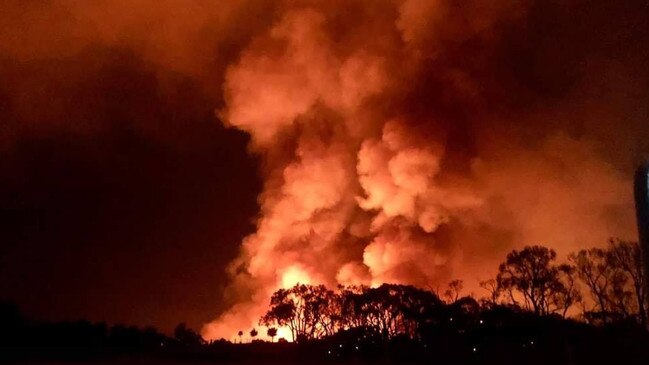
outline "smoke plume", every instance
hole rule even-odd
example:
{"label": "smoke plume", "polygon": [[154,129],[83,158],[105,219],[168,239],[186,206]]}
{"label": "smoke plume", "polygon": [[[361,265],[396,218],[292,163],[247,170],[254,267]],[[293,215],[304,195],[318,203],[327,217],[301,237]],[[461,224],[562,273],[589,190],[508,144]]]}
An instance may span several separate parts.
{"label": "smoke plume", "polygon": [[[273,290],[301,283],[377,285],[388,281],[436,288],[459,276],[471,283],[486,276],[508,249],[527,244],[543,243],[565,253],[583,246],[603,244],[608,236],[628,237],[634,233],[629,178],[617,169],[593,134],[577,134],[538,120],[553,118],[556,126],[576,127],[582,112],[563,105],[561,114],[535,105],[552,97],[516,84],[511,65],[508,42],[520,42],[509,30],[527,26],[534,3],[509,1],[459,2],[405,0],[393,2],[284,2],[272,26],[255,35],[238,60],[228,67],[223,85],[225,106],[218,114],[227,125],[246,131],[253,138],[249,149],[263,159],[264,191],[259,197],[260,211],[256,233],[245,238],[239,258],[229,267],[233,280],[230,292],[236,305],[203,330],[207,338],[226,336],[255,324]],[[590,102],[567,94],[561,97],[582,103]]]}
{"label": "smoke plume", "polygon": [[[165,88],[179,75],[199,85],[198,96],[209,100],[220,121],[250,135],[249,153],[259,158],[263,190],[259,195],[256,232],[243,239],[238,257],[227,267],[230,282],[222,305],[229,307],[203,328],[205,338],[227,337],[256,325],[273,290],[299,283],[352,284],[406,283],[435,289],[456,278],[464,279],[466,289],[478,293],[475,282],[488,277],[508,250],[530,244],[549,245],[562,255],[582,247],[604,245],[608,236],[635,239],[631,178],[635,163],[649,151],[649,70],[649,28],[644,1],[444,1],[440,0],[268,1],[73,1],[8,1],[0,15],[0,66],[21,71],[25,65],[47,64],[42,74],[16,79],[1,73],[0,106],[0,115],[9,125],[0,131],[0,147],[9,146],[20,136],[55,130],[87,135],[104,128],[93,116],[104,111],[100,106],[78,105],[79,95],[87,94],[64,85],[83,83],[91,69],[84,62],[84,52],[98,46],[138,55],[146,71],[155,74],[159,94],[170,100],[192,97],[170,93]],[[172,117],[172,125],[133,125],[153,137],[166,130],[171,138],[188,126]],[[42,89],[42,78],[57,86],[52,95]],[[82,116],[86,124],[69,123],[68,113]]]}

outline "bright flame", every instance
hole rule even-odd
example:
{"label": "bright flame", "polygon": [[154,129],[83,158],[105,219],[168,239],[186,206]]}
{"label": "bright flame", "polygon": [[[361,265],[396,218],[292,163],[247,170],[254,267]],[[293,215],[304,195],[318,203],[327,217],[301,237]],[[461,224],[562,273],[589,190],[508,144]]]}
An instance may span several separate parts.
{"label": "bright flame", "polygon": [[284,271],[282,275],[281,282],[282,288],[290,288],[297,284],[310,284],[312,283],[308,273],[307,273],[297,265],[294,265],[289,267]]}
{"label": "bright flame", "polygon": [[287,341],[289,342],[293,342],[292,335],[292,334],[289,328],[287,327],[279,327],[277,330],[277,339],[283,338]]}

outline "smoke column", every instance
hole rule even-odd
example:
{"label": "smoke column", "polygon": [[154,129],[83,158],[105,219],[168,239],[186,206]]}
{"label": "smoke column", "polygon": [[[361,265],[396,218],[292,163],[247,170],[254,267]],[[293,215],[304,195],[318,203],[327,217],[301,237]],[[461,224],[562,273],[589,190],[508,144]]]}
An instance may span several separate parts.
{"label": "smoke column", "polygon": [[[273,290],[299,282],[334,284],[397,282],[435,288],[457,278],[465,280],[466,293],[481,293],[475,282],[490,277],[508,250],[531,244],[549,245],[561,256],[580,248],[606,245],[607,238],[637,239],[631,174],[639,155],[649,154],[649,67],[649,24],[645,1],[484,0],[279,0],[187,1],[157,0],[34,1],[4,0],[0,18],[0,151],[9,152],[24,139],[64,135],[79,141],[92,141],[117,123],[153,140],[176,144],[191,127],[188,121],[212,108],[221,122],[250,135],[249,152],[259,161],[263,190],[259,193],[255,232],[240,242],[214,239],[224,256],[241,244],[240,255],[227,269],[230,281],[224,300],[213,303],[215,319],[202,329],[206,338],[230,337],[255,325]],[[122,105],[125,89],[105,78],[105,72],[124,67],[146,73],[151,91],[176,107],[165,109],[136,97]],[[140,85],[130,76],[119,78],[124,85]],[[182,79],[193,91],[171,88]],[[216,277],[225,269],[214,262]],[[221,178],[235,178],[224,170]],[[177,118],[173,108],[184,109]]]}
{"label": "smoke column", "polygon": [[225,106],[217,112],[226,125],[248,132],[251,137],[250,151],[262,159],[263,192],[259,196],[260,211],[256,232],[244,239],[239,257],[228,269],[232,279],[227,298],[234,305],[202,330],[206,338],[230,337],[239,330],[255,326],[274,290],[300,283],[377,285],[386,281],[436,288],[455,278],[465,279],[473,289],[478,279],[485,279],[508,249],[529,244],[546,244],[565,254],[580,247],[602,245],[609,236],[629,237],[633,231],[632,192],[628,178],[603,156],[598,138],[540,125],[543,118],[571,125],[555,110],[523,110],[512,107],[510,99],[516,89],[505,77],[496,77],[505,60],[494,56],[504,48],[499,32],[514,24],[524,22],[530,10],[525,2],[496,1],[455,3],[413,0],[392,2],[281,2],[272,25],[257,34],[227,70],[223,86]]}

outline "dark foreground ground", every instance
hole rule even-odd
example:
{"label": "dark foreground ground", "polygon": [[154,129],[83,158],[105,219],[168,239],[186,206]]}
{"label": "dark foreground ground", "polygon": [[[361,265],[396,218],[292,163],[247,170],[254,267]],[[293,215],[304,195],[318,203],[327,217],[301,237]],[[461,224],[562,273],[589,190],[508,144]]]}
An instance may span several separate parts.
{"label": "dark foreground ground", "polygon": [[495,364],[503,365],[540,364],[560,365],[571,364],[640,364],[649,365],[649,335],[646,329],[631,321],[594,325],[553,316],[541,316],[509,308],[500,307],[473,313],[459,311],[441,313],[434,322],[421,322],[415,336],[391,335],[362,327],[340,331],[327,338],[296,343],[274,343],[258,340],[251,343],[238,344],[223,340],[207,344],[192,330],[180,325],[171,337],[150,328],[140,328],[83,321],[54,323],[25,322],[14,310],[4,312],[14,314],[0,316],[0,363],[33,364],[97,364],[116,365],[183,364],[265,365],[320,364]]}
{"label": "dark foreground ground", "polygon": [[373,364],[382,363],[405,364],[627,364],[649,364],[649,338],[646,333],[633,331],[628,328],[603,327],[595,329],[577,324],[573,328],[555,329],[522,329],[502,331],[486,328],[483,334],[472,334],[466,337],[444,333],[429,338],[428,342],[397,339],[386,342],[349,333],[338,335],[328,339],[299,344],[287,343],[272,343],[259,341],[247,344],[233,344],[225,341],[201,346],[165,346],[152,350],[120,348],[0,348],[0,361],[7,363],[34,364],[95,364],[118,365],[181,364],[264,364],[271,365],[310,364]]}

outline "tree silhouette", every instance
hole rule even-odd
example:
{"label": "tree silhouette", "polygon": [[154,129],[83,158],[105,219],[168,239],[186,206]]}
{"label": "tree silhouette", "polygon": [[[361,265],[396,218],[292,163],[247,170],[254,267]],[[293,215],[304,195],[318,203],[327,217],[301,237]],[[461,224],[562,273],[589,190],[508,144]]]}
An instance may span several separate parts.
{"label": "tree silhouette", "polygon": [[267,333],[267,337],[268,335],[271,339],[271,342],[274,342],[274,338],[277,334],[277,329],[273,327],[269,328],[268,327]]}
{"label": "tree silhouette", "polygon": [[[637,246],[627,242],[613,241],[606,250],[587,250],[571,255],[568,263],[558,264],[556,251],[540,246],[531,246],[511,251],[500,266],[496,278],[479,283],[490,295],[479,302],[471,296],[461,297],[462,281],[456,280],[450,282],[443,302],[436,293],[409,285],[385,284],[373,288],[362,286],[339,286],[335,292],[323,286],[301,285],[276,291],[271,298],[269,311],[260,319],[260,324],[289,327],[293,340],[299,344],[306,340],[324,340],[328,355],[342,356],[346,353],[373,353],[382,349],[400,349],[402,355],[419,351],[418,355],[439,353],[441,360],[470,349],[472,353],[490,353],[497,357],[510,353],[513,359],[522,356],[541,356],[541,348],[549,353],[543,360],[551,360],[553,356],[565,356],[553,349],[565,348],[566,344],[555,338],[554,333],[570,333],[585,339],[581,344],[571,343],[570,346],[582,346],[583,353],[589,353],[591,346],[583,347],[588,341],[603,341],[593,326],[581,324],[565,319],[571,308],[583,302],[579,285],[583,281],[591,292],[602,295],[595,307],[605,310],[624,311],[624,317],[642,323],[643,279]],[[638,339],[641,333],[632,322],[626,321],[606,328],[609,343],[618,341],[621,347]],[[278,330],[274,327],[266,330],[273,343]],[[335,343],[335,352],[331,347]]]}
{"label": "tree silhouette", "polygon": [[463,281],[461,280],[454,280],[450,282],[449,281],[448,288],[444,293],[444,297],[451,303],[457,301],[463,288]]}
{"label": "tree silhouette", "polygon": [[298,342],[304,339],[312,339],[334,334],[336,327],[338,298],[333,292],[322,285],[317,286],[298,284],[289,289],[281,289],[275,292],[271,298],[271,309],[260,319],[260,323],[267,326],[272,325],[285,326],[290,329],[293,341]]}
{"label": "tree silhouette", "polygon": [[404,285],[384,284],[377,288],[357,287],[343,288],[341,295],[341,325],[346,328],[364,328],[373,333],[378,333],[385,339],[391,338],[401,334],[413,338],[417,332],[419,324],[423,323],[425,317],[440,307],[442,303],[434,293]]}
{"label": "tree silhouette", "polygon": [[[574,359],[585,359],[574,363],[595,363],[592,358],[604,363],[636,363],[620,357],[628,353],[629,359],[649,356],[648,333],[640,329],[646,315],[645,290],[638,244],[612,239],[606,249],[582,250],[569,256],[569,264],[557,264],[556,252],[544,247],[534,246],[510,252],[500,266],[497,278],[479,283],[490,295],[479,303],[471,296],[461,297],[462,281],[450,281],[444,302],[432,291],[408,285],[385,284],[372,288],[364,286],[339,286],[335,292],[321,285],[299,285],[273,293],[268,313],[259,321],[268,325],[266,332],[273,344],[278,331],[275,324],[289,327],[299,350],[308,356],[318,352],[330,359],[376,360],[385,355],[404,361],[435,358],[443,362],[472,363],[476,355],[484,357],[484,363],[570,363]],[[203,352],[263,355],[284,353],[283,347],[269,349],[262,345],[240,347],[225,340],[211,342],[208,348],[200,335],[182,323],[174,329],[174,338],[169,338],[151,328],[117,325],[110,327],[103,323],[94,324],[87,321],[52,323],[33,323],[23,318],[14,306],[0,303],[0,348],[70,348],[76,356],[85,351],[101,353],[154,353],[164,355],[198,354]],[[566,313],[581,300],[579,283],[593,296],[592,311],[583,311],[587,324],[565,319]],[[260,335],[253,327],[249,332],[252,342]],[[240,345],[244,331],[237,331]],[[5,352],[0,350],[0,361]],[[563,350],[569,346],[570,354]]]}
{"label": "tree silhouette", "polygon": [[638,319],[643,328],[646,328],[647,322],[647,299],[645,289],[646,289],[643,268],[642,252],[639,245],[634,242],[624,241],[617,239],[611,239],[609,242],[607,257],[611,265],[627,277],[635,299],[635,304],[637,308]]}
{"label": "tree silhouette", "polygon": [[501,294],[501,289],[498,285],[497,281],[494,279],[487,279],[489,280],[480,281],[479,284],[480,287],[488,292],[488,298],[483,299],[483,303],[485,303],[491,306],[495,306],[497,304]]}
{"label": "tree silhouette", "polygon": [[572,306],[582,302],[582,295],[576,280],[576,270],[574,266],[567,264],[563,264],[558,266],[560,284],[554,288],[555,292],[551,295],[551,299],[556,307],[558,312],[564,317],[566,317],[568,311]]}
{"label": "tree silhouette", "polygon": [[556,257],[556,251],[540,246],[529,246],[520,251],[514,250],[506,256],[506,261],[499,266],[499,271],[496,279],[499,287],[507,292],[512,303],[518,306],[521,299],[524,307],[539,315],[544,315],[559,312],[565,314],[570,306],[576,302],[576,291],[574,287],[568,287],[564,282],[563,277],[572,273],[569,265],[558,266],[554,264]]}
{"label": "tree silhouette", "polygon": [[298,324],[299,320],[297,312],[297,306],[292,297],[292,292],[286,289],[280,289],[273,294],[271,298],[270,308],[266,314],[260,319],[260,324],[267,325],[276,324],[279,326],[286,326],[290,329],[293,341],[295,341]]}
{"label": "tree silhouette", "polygon": [[602,249],[596,247],[591,249],[585,249],[569,255],[569,261],[573,263],[576,274],[581,281],[586,285],[595,304],[594,312],[603,313],[612,311],[614,302],[611,298],[611,290],[614,280],[613,276],[615,271],[607,259],[606,252]]}
{"label": "tree silhouette", "polygon": [[569,259],[574,265],[577,277],[585,284],[594,303],[594,308],[583,313],[587,319],[609,322],[627,318],[637,319],[640,324],[646,326],[647,320],[647,295],[645,291],[645,280],[642,269],[642,259],[640,247],[637,243],[624,241],[617,239],[611,239],[606,249],[595,248],[581,250],[575,253],[570,254]]}

